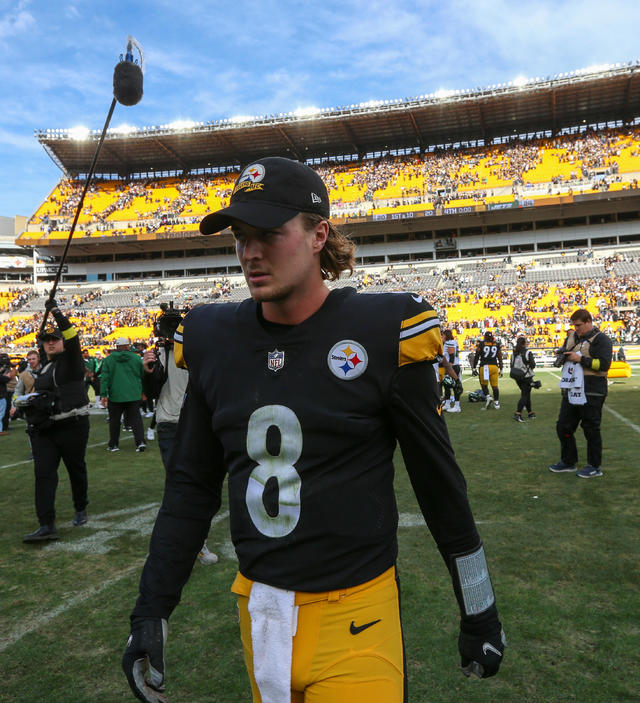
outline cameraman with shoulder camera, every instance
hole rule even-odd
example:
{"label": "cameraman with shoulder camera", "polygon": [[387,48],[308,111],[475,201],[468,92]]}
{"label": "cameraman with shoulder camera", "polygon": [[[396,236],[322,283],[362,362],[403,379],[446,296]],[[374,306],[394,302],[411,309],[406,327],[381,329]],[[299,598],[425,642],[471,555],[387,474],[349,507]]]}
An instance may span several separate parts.
{"label": "cameraman with shoulder camera", "polygon": [[[147,349],[142,357],[145,373],[142,386],[147,397],[157,399],[155,412],[157,437],[163,463],[166,471],[177,432],[178,422],[188,382],[188,371],[176,366],[173,352],[175,332],[182,319],[183,311],[164,304],[160,307],[164,313],[155,321],[154,332],[159,342],[155,349]],[[216,563],[219,559],[207,547],[206,542],[199,553],[199,561],[206,565]]]}
{"label": "cameraman with shoulder camera", "polygon": [[[575,329],[569,332],[563,345],[558,352],[554,365],[562,368],[562,377],[559,385],[562,390],[562,400],[556,428],[561,447],[561,461],[548,467],[553,472],[571,472],[582,478],[601,477],[602,442],[600,429],[602,409],[607,393],[607,373],[612,361],[613,348],[611,339],[593,325],[591,313],[585,309],[577,309],[570,318]],[[580,422],[587,442],[587,466],[577,471],[578,452],[574,434]]]}
{"label": "cameraman with shoulder camera", "polygon": [[514,420],[521,423],[525,422],[522,416],[522,410],[526,408],[528,419],[536,419],[536,414],[532,412],[531,399],[531,389],[540,387],[540,382],[533,379],[534,371],[536,364],[533,354],[527,347],[527,339],[523,336],[518,337],[514,348],[510,364],[510,377],[515,380],[520,390],[520,397],[517,404],[517,409],[514,415]]}
{"label": "cameraman with shoulder camera", "polygon": [[87,474],[85,456],[89,433],[89,403],[84,383],[84,366],[77,332],[59,309],[55,300],[49,299],[44,306],[54,317],[57,327],[43,332],[39,337],[48,360],[35,380],[32,394],[15,399],[17,407],[23,408],[27,421],[34,462],[36,511],[40,526],[37,530],[23,537],[23,542],[30,543],[58,539],[55,523],[55,498],[60,460],[64,461],[70,480],[75,512],[73,524],[79,526],[87,523]]}

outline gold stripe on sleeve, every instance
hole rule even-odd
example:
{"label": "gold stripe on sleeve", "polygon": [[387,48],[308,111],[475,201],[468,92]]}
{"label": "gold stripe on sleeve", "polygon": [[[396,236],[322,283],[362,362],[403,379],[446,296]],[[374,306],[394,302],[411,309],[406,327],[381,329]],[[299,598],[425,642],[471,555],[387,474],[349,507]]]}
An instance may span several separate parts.
{"label": "gold stripe on sleeve", "polygon": [[442,354],[443,348],[439,326],[436,325],[428,329],[413,336],[399,340],[399,348],[398,365],[402,366],[407,364],[425,361],[434,361],[438,355]]}
{"label": "gold stripe on sleeve", "polygon": [[177,328],[174,335],[174,347],[173,349],[175,365],[179,368],[187,369],[186,359],[184,359],[183,348],[183,326],[181,323]]}

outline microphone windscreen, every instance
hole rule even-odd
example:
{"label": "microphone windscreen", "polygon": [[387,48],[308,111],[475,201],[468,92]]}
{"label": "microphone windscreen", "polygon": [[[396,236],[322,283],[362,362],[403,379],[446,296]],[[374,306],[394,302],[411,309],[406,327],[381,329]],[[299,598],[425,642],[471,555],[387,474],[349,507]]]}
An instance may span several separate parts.
{"label": "microphone windscreen", "polygon": [[141,100],[143,93],[143,76],[142,71],[139,65],[128,61],[121,61],[115,66],[113,78],[113,88],[114,96],[119,103],[126,106],[132,106],[136,104]]}

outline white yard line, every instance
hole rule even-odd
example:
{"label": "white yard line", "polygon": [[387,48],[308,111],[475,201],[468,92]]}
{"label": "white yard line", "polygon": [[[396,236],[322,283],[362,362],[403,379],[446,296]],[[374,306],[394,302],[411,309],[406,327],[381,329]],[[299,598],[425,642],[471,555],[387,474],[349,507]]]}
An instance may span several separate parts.
{"label": "white yard line", "polygon": [[74,596],[68,599],[55,608],[31,619],[26,623],[19,626],[16,629],[0,639],[0,652],[1,652],[16,643],[26,635],[46,625],[60,615],[77,605],[95,596],[121,580],[140,568],[143,562],[141,561],[129,567],[115,576],[95,586],[80,592]]}
{"label": "white yard line", "polygon": [[[640,427],[632,422],[620,413],[615,410],[611,408],[606,404],[602,407],[610,413],[620,421],[632,428],[636,432],[640,433]],[[553,372],[548,372],[552,375],[560,380],[560,376]]]}
{"label": "white yard line", "polygon": [[[15,644],[26,635],[48,624],[60,615],[74,607],[98,595],[105,590],[141,568],[144,560],[140,560],[133,565],[125,569],[109,579],[95,586],[90,587],[78,593],[51,610],[36,616],[7,634],[0,637],[0,652]],[[159,504],[155,503],[96,515],[94,519],[102,519],[146,510]],[[229,515],[228,510],[214,517],[212,525],[225,520]]]}
{"label": "white yard line", "polygon": [[636,432],[640,433],[640,427],[629,420],[621,414],[615,410],[609,407],[605,404],[603,408],[613,415],[619,420],[630,427]]}
{"label": "white yard line", "polygon": [[[32,464],[34,460],[30,459],[6,465],[0,466],[0,470],[14,467],[19,466],[25,464]],[[103,446],[107,444],[107,441],[97,443],[88,445],[87,446],[88,449]],[[133,435],[126,435],[120,437],[120,441],[129,439],[133,439]]]}

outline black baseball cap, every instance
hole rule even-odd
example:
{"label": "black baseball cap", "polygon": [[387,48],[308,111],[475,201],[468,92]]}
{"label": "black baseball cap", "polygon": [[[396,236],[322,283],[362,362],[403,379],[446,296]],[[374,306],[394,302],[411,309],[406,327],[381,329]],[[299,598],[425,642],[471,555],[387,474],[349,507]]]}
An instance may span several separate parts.
{"label": "black baseball cap", "polygon": [[206,235],[216,233],[230,225],[232,219],[236,219],[258,228],[266,229],[280,226],[301,212],[318,214],[326,218],[331,214],[327,189],[320,176],[308,166],[300,162],[281,157],[266,157],[256,161],[245,167],[235,183],[228,207],[219,210],[204,217],[200,224],[200,232]]}
{"label": "black baseball cap", "polygon": [[58,339],[63,339],[62,332],[57,328],[49,329],[42,332],[38,337],[39,341],[44,341]]}

